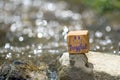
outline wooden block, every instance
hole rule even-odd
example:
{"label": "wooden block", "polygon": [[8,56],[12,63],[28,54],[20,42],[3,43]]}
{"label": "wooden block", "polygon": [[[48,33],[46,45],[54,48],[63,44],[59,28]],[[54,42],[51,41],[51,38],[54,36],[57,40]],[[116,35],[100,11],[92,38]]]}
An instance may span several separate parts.
{"label": "wooden block", "polygon": [[89,37],[88,30],[81,30],[79,31],[70,31],[68,34],[68,52],[71,53],[87,53],[89,50]]}

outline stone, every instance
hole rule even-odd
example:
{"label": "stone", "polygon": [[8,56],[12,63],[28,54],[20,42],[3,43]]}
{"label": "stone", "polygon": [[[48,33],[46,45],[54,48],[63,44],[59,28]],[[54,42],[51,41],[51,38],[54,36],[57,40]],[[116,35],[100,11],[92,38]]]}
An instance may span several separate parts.
{"label": "stone", "polygon": [[63,54],[59,60],[61,65],[60,70],[58,70],[58,80],[94,80],[93,69],[94,68],[90,65],[93,65],[89,63],[87,57],[84,53],[82,54],[70,54],[67,52],[63,53]]}
{"label": "stone", "polygon": [[90,51],[89,54],[86,54],[87,58],[88,56],[88,61],[94,64],[94,68],[93,71],[96,72],[102,72],[108,74],[112,76],[120,76],[120,56],[119,55],[115,55],[108,53],[100,52],[96,52]]}
{"label": "stone", "polygon": [[84,54],[74,54],[70,55],[72,54],[68,55],[70,56],[70,62],[71,66],[78,68],[83,70],[84,72],[89,73],[91,74],[93,70],[92,71],[93,67],[92,64],[88,62],[88,60],[87,56],[83,53]]}
{"label": "stone", "polygon": [[81,30],[79,31],[70,31],[68,34],[68,52],[71,53],[87,53],[89,50],[89,35],[88,30]]}
{"label": "stone", "polygon": [[63,54],[59,60],[59,62],[62,64],[60,65],[66,66],[70,66],[70,61],[69,54],[70,53],[67,52],[63,53]]}
{"label": "stone", "polygon": [[41,66],[43,66],[43,65],[39,66],[39,67],[27,62],[20,61],[18,60],[19,61],[15,61],[12,63],[7,63],[2,65],[0,69],[0,80],[48,80],[48,78],[46,74],[46,69],[48,68],[45,68],[47,66],[44,66],[44,70],[43,68],[41,71]]}

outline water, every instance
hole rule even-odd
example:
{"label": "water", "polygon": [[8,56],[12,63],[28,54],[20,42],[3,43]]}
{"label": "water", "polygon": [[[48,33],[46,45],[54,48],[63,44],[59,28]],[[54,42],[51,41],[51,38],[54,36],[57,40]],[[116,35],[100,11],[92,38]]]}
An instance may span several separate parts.
{"label": "water", "polygon": [[106,18],[95,15],[93,11],[89,10],[84,11],[80,13],[78,12],[80,11],[76,11],[70,10],[72,9],[68,7],[69,4],[63,1],[59,1],[39,0],[1,0],[0,3],[0,54],[0,64],[3,64],[4,62],[11,61],[17,59],[26,59],[31,60],[37,63],[37,62],[40,62],[35,60],[38,60],[42,53],[47,54],[45,53],[54,54],[58,54],[67,51],[67,33],[72,30],[75,30],[88,29],[90,33],[90,42],[91,46],[90,50],[95,51],[107,52],[109,53],[116,54],[120,54],[120,39],[119,35],[120,31],[119,25],[115,25],[118,27],[115,27],[109,23]]}

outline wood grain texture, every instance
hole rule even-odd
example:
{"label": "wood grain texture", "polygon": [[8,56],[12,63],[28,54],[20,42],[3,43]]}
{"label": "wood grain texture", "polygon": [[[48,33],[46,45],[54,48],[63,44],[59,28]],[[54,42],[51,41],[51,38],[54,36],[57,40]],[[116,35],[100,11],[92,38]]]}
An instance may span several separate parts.
{"label": "wood grain texture", "polygon": [[89,50],[89,35],[88,30],[82,30],[80,31],[70,31],[68,34],[68,52],[71,53],[87,53]]}

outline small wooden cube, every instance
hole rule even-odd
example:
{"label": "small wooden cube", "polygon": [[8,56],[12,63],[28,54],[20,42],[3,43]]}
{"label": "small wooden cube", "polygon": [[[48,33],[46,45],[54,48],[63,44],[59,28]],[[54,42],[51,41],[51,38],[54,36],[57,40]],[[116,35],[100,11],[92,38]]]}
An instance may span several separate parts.
{"label": "small wooden cube", "polygon": [[88,30],[81,30],[79,31],[70,31],[68,34],[68,52],[71,53],[87,53],[89,50],[89,35]]}

